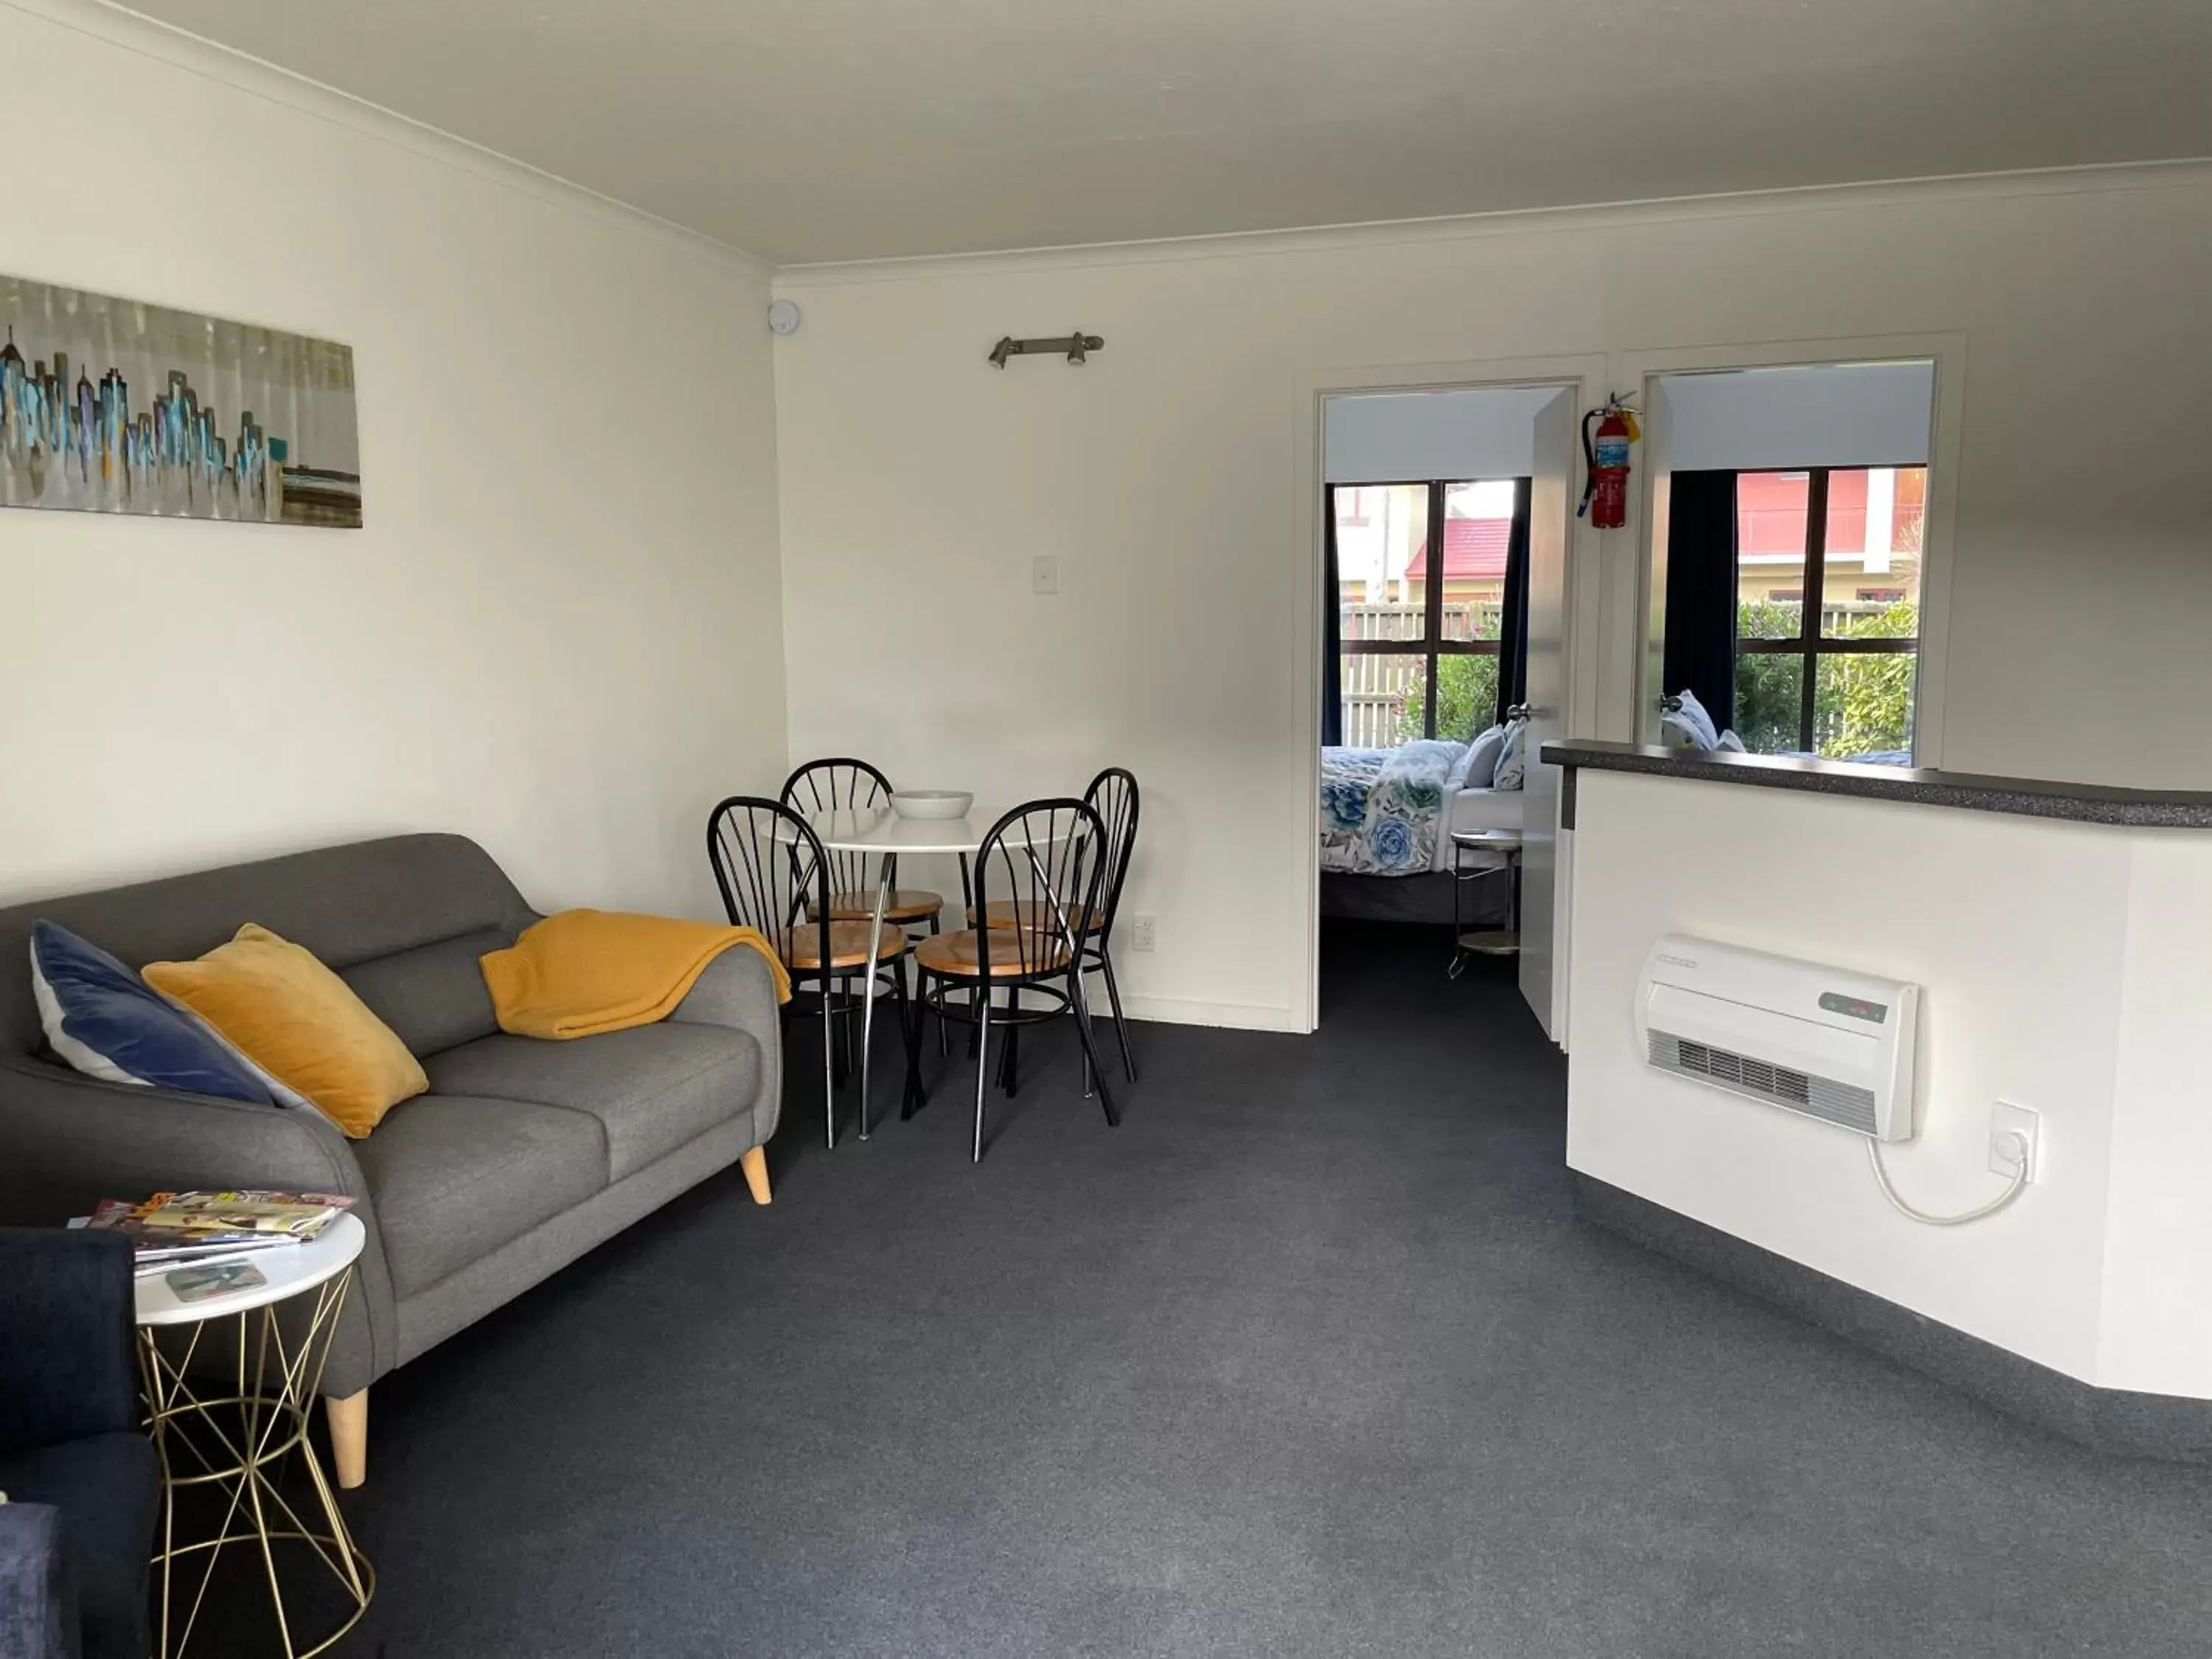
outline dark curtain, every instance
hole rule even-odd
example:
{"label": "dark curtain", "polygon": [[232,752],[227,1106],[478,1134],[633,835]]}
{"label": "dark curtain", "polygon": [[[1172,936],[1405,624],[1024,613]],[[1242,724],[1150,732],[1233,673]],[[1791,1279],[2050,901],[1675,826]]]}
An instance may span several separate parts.
{"label": "dark curtain", "polygon": [[1322,603],[1320,744],[1324,747],[1342,745],[1341,658],[1340,648],[1340,586],[1338,561],[1336,487],[1332,484],[1324,491],[1324,591]]}
{"label": "dark curtain", "polygon": [[1735,724],[1738,588],[1737,474],[1731,471],[1690,471],[1672,473],[1668,552],[1662,691],[1670,696],[1688,689],[1703,703],[1717,730]]}
{"label": "dark curtain", "polygon": [[1513,513],[1510,529],[1502,601],[1502,617],[1495,722],[1504,724],[1508,708],[1527,701],[1529,538],[1531,512],[1531,479],[1523,477],[1516,480]]}

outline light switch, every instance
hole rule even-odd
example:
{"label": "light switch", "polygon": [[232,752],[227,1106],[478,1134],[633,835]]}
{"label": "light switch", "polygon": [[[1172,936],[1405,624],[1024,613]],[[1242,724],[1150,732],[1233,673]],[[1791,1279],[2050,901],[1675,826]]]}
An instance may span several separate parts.
{"label": "light switch", "polygon": [[1059,590],[1057,559],[1051,556],[1037,556],[1033,560],[1033,592],[1041,595],[1055,595]]}

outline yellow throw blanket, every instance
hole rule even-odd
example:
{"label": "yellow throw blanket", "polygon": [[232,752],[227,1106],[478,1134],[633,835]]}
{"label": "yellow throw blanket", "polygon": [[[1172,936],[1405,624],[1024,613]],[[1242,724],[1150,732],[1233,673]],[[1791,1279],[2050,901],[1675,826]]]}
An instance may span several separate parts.
{"label": "yellow throw blanket", "polygon": [[672,1013],[710,962],[734,945],[757,950],[769,963],[780,1003],[790,998],[789,976],[769,942],[757,930],[668,917],[577,909],[550,916],[525,930],[514,947],[485,954],[479,961],[501,1029],[511,1033],[556,1040],[583,1037],[655,1023]]}

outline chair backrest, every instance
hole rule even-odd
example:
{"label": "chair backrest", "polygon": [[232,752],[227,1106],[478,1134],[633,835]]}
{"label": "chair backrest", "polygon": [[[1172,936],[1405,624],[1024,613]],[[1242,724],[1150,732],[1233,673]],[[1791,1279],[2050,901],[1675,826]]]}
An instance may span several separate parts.
{"label": "chair backrest", "polygon": [[789,967],[793,939],[802,927],[811,931],[818,963],[830,962],[830,863],[817,836],[802,816],[781,803],[763,798],[738,796],[724,799],[711,812],[708,830],[708,856],[730,923],[756,928],[769,939]]}
{"label": "chair backrest", "polygon": [[1101,770],[1087,787],[1084,799],[1102,822],[1106,851],[1102,881],[1103,919],[1098,932],[1102,940],[1109,939],[1136,837],[1140,793],[1134,775],[1124,768],[1109,767]]}
{"label": "chair backrest", "polygon": [[1030,801],[1007,811],[986,833],[974,857],[974,895],[980,914],[1010,905],[1016,926],[988,927],[995,948],[979,951],[981,979],[1042,974],[1065,968],[1070,960],[1068,934],[1079,918],[1099,904],[1106,850],[1104,829],[1097,811],[1082,800],[1063,798]]}
{"label": "chair backrest", "polygon": [[[829,811],[892,811],[893,786],[880,769],[855,757],[830,757],[810,761],[795,769],[784,783],[780,798],[782,804],[805,819]],[[858,851],[829,854],[830,883],[834,893],[872,891],[868,854]]]}

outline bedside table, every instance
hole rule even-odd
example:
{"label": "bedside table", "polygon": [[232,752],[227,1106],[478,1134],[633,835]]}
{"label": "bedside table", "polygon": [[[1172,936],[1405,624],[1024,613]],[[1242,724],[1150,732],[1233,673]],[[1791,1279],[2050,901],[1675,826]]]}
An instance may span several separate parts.
{"label": "bedside table", "polygon": [[[1522,834],[1516,830],[1455,831],[1450,836],[1453,848],[1454,951],[1448,972],[1450,978],[1459,978],[1470,955],[1515,955],[1520,951],[1519,923]],[[1473,860],[1483,854],[1502,855],[1510,884],[1507,928],[1501,930],[1468,929],[1465,923],[1463,897],[1474,883],[1499,866]]]}

